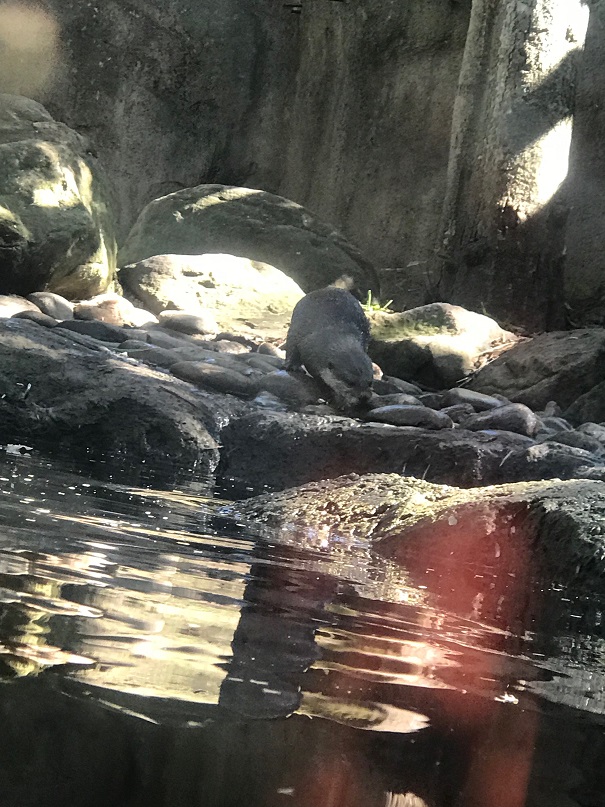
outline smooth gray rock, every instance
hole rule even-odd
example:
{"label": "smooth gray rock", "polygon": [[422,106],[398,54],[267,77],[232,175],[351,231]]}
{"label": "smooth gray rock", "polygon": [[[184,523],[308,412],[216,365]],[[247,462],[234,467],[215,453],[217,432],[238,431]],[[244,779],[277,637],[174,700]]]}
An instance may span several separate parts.
{"label": "smooth gray rock", "polygon": [[[519,343],[479,371],[469,384],[469,388],[488,394],[501,393],[511,401],[523,403],[536,411],[543,409],[552,400],[566,411],[563,416],[576,424],[586,420],[605,420],[605,409],[600,403],[603,399],[603,388],[593,395],[590,391],[605,378],[605,328],[592,328],[572,331],[545,333]],[[589,398],[577,400],[587,393]]]}
{"label": "smooth gray rock", "polygon": [[474,431],[485,429],[498,429],[516,432],[532,437],[536,434],[542,422],[528,407],[521,404],[505,404],[497,408],[471,415],[461,423],[462,427]]}
{"label": "smooth gray rock", "polygon": [[186,334],[213,334],[217,332],[218,326],[216,322],[212,316],[204,313],[196,314],[188,313],[183,311],[165,310],[159,314],[159,322],[163,327]]}
{"label": "smooth gray rock", "polygon": [[298,409],[318,402],[323,396],[322,390],[314,379],[304,374],[292,374],[282,370],[274,371],[268,374],[264,374],[254,381],[255,388],[258,392],[265,391],[272,394],[292,408]]}
{"label": "smooth gray rock", "polygon": [[235,256],[279,268],[306,292],[323,287],[344,276],[350,276],[361,294],[378,293],[378,280],[371,263],[335,229],[295,202],[260,190],[213,184],[184,189],[153,200],[141,212],[119,253],[119,264],[123,266],[166,253],[185,255],[220,254]]}
{"label": "smooth gray rock", "polygon": [[170,372],[176,377],[202,387],[237,396],[248,397],[255,393],[255,389],[251,379],[233,369],[204,362],[188,361],[182,361],[170,366]]}
{"label": "smooth gray rock", "polygon": [[68,331],[85,335],[103,342],[109,342],[120,343],[125,341],[128,337],[127,332],[120,327],[94,320],[74,320],[63,321],[57,325],[56,329],[62,331]]}
{"label": "smooth gray rock", "polygon": [[365,421],[375,421],[400,426],[414,426],[429,429],[440,429],[453,428],[453,421],[447,415],[424,406],[396,404],[384,406],[373,409],[365,415]]}
{"label": "smooth gray rock", "polygon": [[459,404],[470,404],[476,412],[489,410],[500,407],[504,405],[503,401],[497,398],[465,388],[456,387],[449,390],[445,393],[444,402],[447,406],[451,406]]}
{"label": "smooth gray rock", "polygon": [[423,404],[421,400],[415,396],[404,393],[394,393],[396,394],[374,395],[370,403],[371,408],[375,409],[379,407],[394,405],[423,406]]}
{"label": "smooth gray rock", "polygon": [[35,323],[41,326],[52,328],[58,324],[57,320],[45,314],[40,311],[24,310],[13,315],[13,318],[24,319]]}
{"label": "smooth gray rock", "polygon": [[498,482],[504,482],[510,480],[525,481],[556,478],[567,479],[574,477],[579,469],[593,467],[598,463],[593,454],[582,449],[555,443],[546,442],[525,448],[515,449],[505,456],[499,469]]}
{"label": "smooth gray rock", "polygon": [[[2,439],[11,442],[27,440],[44,452],[55,451],[88,469],[90,461],[99,460],[93,471],[96,477],[107,475],[114,480],[133,485],[141,484],[172,485],[190,478],[191,468],[197,467],[199,479],[209,486],[219,458],[217,438],[220,424],[240,409],[240,402],[202,393],[170,376],[139,364],[133,373],[133,363],[98,344],[91,349],[83,343],[90,338],[61,328],[45,329],[24,320],[10,319],[0,323],[0,356],[2,396],[0,400],[0,428]],[[32,383],[28,396],[23,400],[23,383]],[[78,345],[71,341],[72,335],[79,340]]]}
{"label": "smooth gray rock", "polygon": [[60,295],[46,291],[34,292],[28,295],[27,299],[34,303],[42,312],[58,320],[68,320],[73,319],[73,310],[74,304]]}
{"label": "smooth gray rock", "polygon": [[572,446],[578,448],[583,449],[597,455],[602,454],[605,450],[605,445],[597,439],[588,434],[573,430],[566,430],[550,436],[549,436],[545,442]]}
{"label": "smooth gray rock", "polygon": [[232,421],[221,432],[221,442],[224,447],[220,469],[222,478],[229,481],[247,497],[249,489],[261,493],[264,484],[270,490],[338,476],[345,470],[358,473],[385,472],[407,474],[439,483],[469,486],[494,483],[503,479],[516,480],[516,476],[503,476],[500,465],[505,457],[519,448],[519,435],[510,436],[505,433],[474,433],[457,429],[426,430],[415,427],[395,426],[379,423],[364,423],[344,417],[326,417],[314,414],[257,412]]}
{"label": "smooth gray rock", "polygon": [[514,343],[517,338],[511,333],[501,328],[493,319],[458,306],[445,303],[433,303],[400,313],[373,312],[370,316],[372,330],[369,351],[371,358],[378,363],[385,373],[402,378],[411,378],[426,386],[434,388],[449,388],[461,381],[485,361],[486,354],[493,349],[507,343]]}

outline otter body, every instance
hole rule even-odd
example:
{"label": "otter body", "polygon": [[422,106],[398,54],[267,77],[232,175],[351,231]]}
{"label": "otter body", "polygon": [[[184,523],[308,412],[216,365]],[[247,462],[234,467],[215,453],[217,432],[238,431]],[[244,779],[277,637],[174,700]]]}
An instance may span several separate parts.
{"label": "otter body", "polygon": [[367,354],[370,332],[369,323],[358,301],[347,290],[329,287],[311,292],[301,299],[294,308],[286,343],[286,370],[297,371],[304,365],[306,371],[320,383],[330,401],[340,409],[351,410],[368,401],[371,395],[373,372],[372,362]]}

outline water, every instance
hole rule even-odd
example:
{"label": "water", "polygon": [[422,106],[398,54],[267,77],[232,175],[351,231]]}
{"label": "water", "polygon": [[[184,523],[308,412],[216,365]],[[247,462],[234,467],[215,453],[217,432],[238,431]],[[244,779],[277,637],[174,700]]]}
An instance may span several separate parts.
{"label": "water", "polygon": [[[602,715],[605,711],[601,602],[533,579],[518,608],[488,607],[485,591],[499,589],[479,566],[446,573],[438,557],[423,570],[403,568],[373,552],[362,540],[347,543],[299,533],[272,535],[241,518],[231,503],[179,492],[133,489],[73,473],[59,463],[9,447],[0,458],[0,806],[177,805],[290,807],[518,807],[536,805],[592,807],[605,804]],[[542,608],[532,606],[538,592]],[[519,603],[518,589],[508,596]]]}

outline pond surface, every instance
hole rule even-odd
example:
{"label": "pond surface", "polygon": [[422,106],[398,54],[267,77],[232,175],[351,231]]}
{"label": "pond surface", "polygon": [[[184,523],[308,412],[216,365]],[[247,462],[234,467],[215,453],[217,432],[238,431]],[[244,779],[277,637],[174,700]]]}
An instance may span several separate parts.
{"label": "pond surface", "polygon": [[[601,603],[534,579],[530,603],[539,591],[542,607],[518,608],[513,625],[497,612],[484,613],[480,594],[456,601],[456,580],[427,566],[424,580],[374,553],[369,546],[280,533],[274,536],[237,516],[237,505],[180,491],[133,489],[91,479],[15,446],[4,446],[0,464],[0,806],[167,805],[294,807],[518,807],[534,805],[593,807],[605,804],[604,678]],[[489,572],[476,566],[461,571],[467,588]]]}

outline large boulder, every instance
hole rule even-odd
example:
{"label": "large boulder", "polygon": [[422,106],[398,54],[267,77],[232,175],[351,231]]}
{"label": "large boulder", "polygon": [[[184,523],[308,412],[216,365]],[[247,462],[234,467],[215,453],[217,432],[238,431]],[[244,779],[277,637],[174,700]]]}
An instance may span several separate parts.
{"label": "large boulder", "polygon": [[143,209],[119,253],[118,261],[121,266],[166,253],[199,255],[209,253],[224,253],[271,265],[292,278],[307,292],[327,285],[343,276],[349,276],[360,293],[378,292],[378,280],[371,263],[333,227],[323,222],[303,207],[285,198],[260,190],[220,185],[202,185],[182,190],[153,200]]}
{"label": "large boulder", "polygon": [[212,486],[212,475],[219,458],[217,439],[221,424],[245,405],[225,397],[206,394],[170,376],[117,355],[91,338],[73,339],[71,334],[61,328],[46,329],[21,318],[0,321],[0,437],[5,442],[32,441],[38,446],[85,466],[96,459],[95,474],[130,484],[172,485],[196,477],[205,489]]}
{"label": "large boulder", "polygon": [[[502,394],[512,401],[523,403],[533,409],[542,410],[549,401],[554,401],[565,409],[602,382],[605,375],[605,329],[593,328],[564,332],[545,333],[517,344],[478,372],[469,386],[476,391]],[[592,407],[579,405],[570,412],[574,421],[600,419],[600,412],[605,412],[601,407],[599,413]]]}
{"label": "large boulder", "polygon": [[120,279],[126,291],[143,304],[150,311],[157,314],[167,309],[177,309],[210,314],[222,330],[235,332],[242,321],[251,321],[265,333],[277,324],[284,335],[293,308],[304,293],[290,277],[269,264],[225,254],[169,255],[153,256],[123,267],[120,272]]}
{"label": "large boulder", "polygon": [[378,311],[371,314],[371,340],[369,352],[373,360],[379,364],[384,373],[405,379],[412,379],[433,388],[441,388],[453,386],[483,364],[490,352],[516,340],[513,334],[501,328],[495,320],[462,307],[445,303],[434,303],[398,313]]}
{"label": "large boulder", "polygon": [[0,257],[2,265],[1,292],[26,295],[35,291],[49,290],[70,298],[86,298],[103,291],[115,285],[115,261],[116,247],[106,188],[100,168],[85,139],[63,124],[55,121],[41,105],[27,98],[0,94]]}

